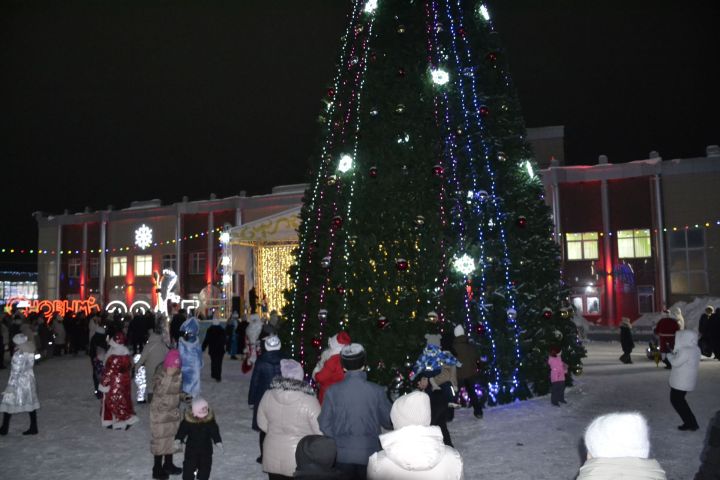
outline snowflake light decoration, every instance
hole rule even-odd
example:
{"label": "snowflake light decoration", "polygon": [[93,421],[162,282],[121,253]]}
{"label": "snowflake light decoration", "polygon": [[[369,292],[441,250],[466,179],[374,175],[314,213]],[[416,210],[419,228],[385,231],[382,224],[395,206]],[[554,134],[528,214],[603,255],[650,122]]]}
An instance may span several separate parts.
{"label": "snowflake light decoration", "polygon": [[348,171],[352,168],[353,163],[353,159],[350,155],[344,154],[341,158],[337,169],[342,173],[344,173]]}
{"label": "snowflake light decoration", "polygon": [[469,255],[465,254],[458,258],[454,256],[453,264],[454,268],[464,275],[467,276],[475,270],[475,262]]}
{"label": "snowflake light decoration", "polygon": [[135,232],[135,245],[142,249],[149,247],[152,243],[152,230],[147,226],[143,224]]}
{"label": "snowflake light decoration", "polygon": [[431,69],[430,71],[432,80],[435,84],[439,85],[443,85],[449,82],[449,73],[444,70],[437,68],[439,69]]}

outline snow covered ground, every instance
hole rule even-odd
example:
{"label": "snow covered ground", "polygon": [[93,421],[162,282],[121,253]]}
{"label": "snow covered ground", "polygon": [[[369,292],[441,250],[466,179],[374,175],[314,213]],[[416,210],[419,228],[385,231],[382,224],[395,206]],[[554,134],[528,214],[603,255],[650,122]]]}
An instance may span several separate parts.
{"label": "snow covered ground", "polygon": [[[668,371],[647,360],[639,342],[631,365],[623,365],[617,359],[621,352],[618,343],[590,342],[583,375],[567,393],[568,405],[561,408],[551,407],[548,397],[487,409],[484,420],[474,420],[470,410],[460,410],[449,427],[454,443],[465,460],[465,479],[573,479],[581,463],[582,431],[594,416],[616,410],[637,410],[647,415],[651,428],[652,453],[667,471],[668,479],[689,480],[697,470],[708,423],[713,413],[719,409],[720,362],[707,359],[701,362],[698,389],[687,396],[701,426],[698,432],[680,432],[675,428],[681,422],[669,404]],[[21,436],[28,424],[28,416],[24,414],[13,416],[9,435],[0,439],[0,470],[3,478],[72,480],[93,479],[150,479],[152,460],[149,450],[148,405],[136,406],[141,422],[127,431],[111,431],[100,427],[99,402],[93,397],[89,360],[84,356],[49,359],[36,366],[41,405],[38,417],[40,434],[33,437]],[[225,360],[223,382],[218,384],[209,378],[209,360],[203,373],[203,391],[216,411],[226,454],[214,453],[212,478],[255,480],[267,478],[255,460],[259,453],[257,434],[250,429],[251,411],[247,405],[248,376],[240,373],[240,362]],[[6,384],[9,370],[1,370],[0,389]],[[181,455],[176,455],[176,465],[182,462]]]}

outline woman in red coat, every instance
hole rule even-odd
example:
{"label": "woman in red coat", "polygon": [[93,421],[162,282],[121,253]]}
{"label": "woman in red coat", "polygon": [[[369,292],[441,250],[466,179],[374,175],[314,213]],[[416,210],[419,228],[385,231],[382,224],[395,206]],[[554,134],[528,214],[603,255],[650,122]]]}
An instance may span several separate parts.
{"label": "woman in red coat", "polygon": [[347,332],[342,331],[328,339],[329,348],[322,352],[320,360],[314,369],[312,377],[319,384],[318,401],[322,404],[325,392],[332,385],[344,379],[344,371],[341,365],[340,358],[340,352],[343,347],[351,343],[351,339]]}
{"label": "woman in red coat", "polygon": [[104,375],[99,389],[104,395],[102,411],[102,423],[104,427],[120,430],[125,430],[139,421],[135,414],[131,398],[131,374],[132,364],[129,350],[125,347],[126,339],[124,334],[119,330],[109,342],[110,347],[106,356]]}

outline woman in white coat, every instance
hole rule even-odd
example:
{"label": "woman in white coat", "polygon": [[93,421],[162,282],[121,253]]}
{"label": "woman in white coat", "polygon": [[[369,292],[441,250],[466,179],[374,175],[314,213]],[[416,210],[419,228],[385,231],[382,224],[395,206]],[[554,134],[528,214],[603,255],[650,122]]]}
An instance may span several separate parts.
{"label": "woman in white coat", "polygon": [[266,433],[263,445],[262,465],[270,480],[292,478],[296,468],[295,453],[299,440],[308,435],[322,435],[317,420],[320,410],[320,405],[311,386],[304,381],[304,373],[301,365],[297,361],[284,359],[280,361],[281,377],[275,377],[260,401],[257,417],[258,427]]}
{"label": "woman in white coat", "polygon": [[691,330],[679,330],[675,336],[674,352],[668,354],[667,358],[672,366],[669,381],[671,389],[670,399],[672,405],[683,421],[682,425],[678,426],[678,430],[689,431],[699,430],[698,423],[685,398],[687,392],[695,390],[701,353],[698,344],[697,332]]}
{"label": "woman in white coat", "polygon": [[367,471],[367,479],[372,480],[463,480],[463,461],[458,451],[444,444],[440,427],[431,425],[431,416],[430,397],[423,392],[416,391],[398,398],[393,404],[390,416],[395,430],[381,435],[380,440],[383,450],[370,455]]}
{"label": "woman in white coat", "polygon": [[35,349],[34,342],[30,342],[25,334],[16,334],[13,338],[16,349],[13,355],[11,371],[7,386],[2,395],[2,400],[0,404],[0,412],[3,412],[3,422],[0,428],[0,436],[8,433],[10,418],[12,414],[24,412],[29,413],[31,423],[30,428],[22,435],[33,435],[38,433],[36,412],[40,405],[37,393],[36,384],[33,368],[35,359]]}

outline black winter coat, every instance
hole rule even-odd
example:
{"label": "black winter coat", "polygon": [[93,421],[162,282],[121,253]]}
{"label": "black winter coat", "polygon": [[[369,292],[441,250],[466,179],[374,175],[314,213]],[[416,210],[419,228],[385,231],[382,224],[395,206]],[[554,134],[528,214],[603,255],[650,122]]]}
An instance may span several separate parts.
{"label": "black winter coat", "polygon": [[176,313],[178,314],[173,315],[172,320],[170,324],[170,334],[172,339],[177,343],[180,337],[180,329],[183,323],[187,320],[186,316],[180,313]]}
{"label": "black winter coat", "polygon": [[424,392],[429,395],[430,399],[431,413],[431,425],[440,427],[443,437],[443,443],[448,446],[453,447],[450,435],[447,426],[448,411],[449,409],[446,394],[441,390],[433,390],[430,384]]}
{"label": "black winter coat", "polygon": [[621,345],[623,352],[627,354],[631,353],[635,345],[632,336],[631,329],[626,326],[620,326],[620,333]]}
{"label": "black winter coat", "polygon": [[196,417],[188,410],[178,429],[175,439],[178,439],[185,444],[185,456],[200,455],[212,455],[213,449],[213,444],[217,444],[222,442],[218,426],[215,420],[214,414],[211,409],[207,416],[201,419]]}
{"label": "black winter coat", "polygon": [[202,349],[204,352],[208,348],[210,356],[220,356],[225,353],[226,337],[225,329],[219,325],[212,325],[207,331],[202,345]]}
{"label": "black winter coat", "polygon": [[248,396],[248,404],[254,406],[253,413],[252,428],[256,431],[260,431],[257,421],[257,413],[260,401],[275,376],[281,375],[280,362],[284,357],[281,351],[271,351],[262,353],[257,359],[253,371],[250,384]]}

